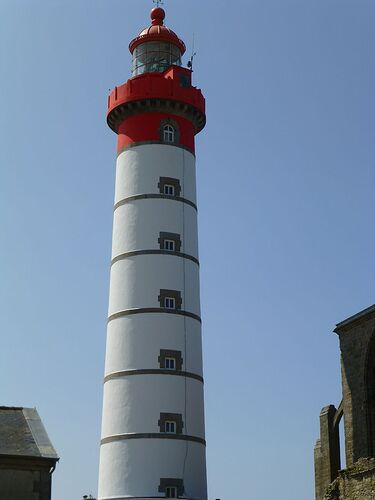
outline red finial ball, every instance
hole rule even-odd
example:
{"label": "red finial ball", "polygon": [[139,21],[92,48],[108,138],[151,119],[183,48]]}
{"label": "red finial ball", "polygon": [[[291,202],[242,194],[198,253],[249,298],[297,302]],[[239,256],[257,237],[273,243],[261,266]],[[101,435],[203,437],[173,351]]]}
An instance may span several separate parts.
{"label": "red finial ball", "polygon": [[162,25],[165,18],[165,11],[161,7],[157,7],[152,9],[150,15],[152,22],[153,25]]}

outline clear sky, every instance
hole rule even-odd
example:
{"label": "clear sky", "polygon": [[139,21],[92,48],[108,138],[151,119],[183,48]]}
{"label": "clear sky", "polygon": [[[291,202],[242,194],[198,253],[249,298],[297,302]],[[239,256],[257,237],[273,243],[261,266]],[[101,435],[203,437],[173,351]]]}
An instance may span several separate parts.
{"label": "clear sky", "polygon": [[[318,417],[322,405],[341,402],[338,339],[332,331],[336,323],[374,303],[374,228],[375,4],[373,0],[187,0],[167,0],[167,24],[183,38],[190,49],[194,33],[196,55],[194,79],[206,96],[208,122],[197,142],[202,317],[203,321],[209,498],[259,500],[314,500],[313,449],[318,433]],[[1,380],[0,404],[37,407],[61,459],[54,475],[53,500],[80,499],[84,493],[96,494],[109,277],[116,137],[105,124],[108,90],[130,76],[129,40],[149,23],[150,0],[1,0],[0,5],[0,118],[1,336],[0,364]]]}

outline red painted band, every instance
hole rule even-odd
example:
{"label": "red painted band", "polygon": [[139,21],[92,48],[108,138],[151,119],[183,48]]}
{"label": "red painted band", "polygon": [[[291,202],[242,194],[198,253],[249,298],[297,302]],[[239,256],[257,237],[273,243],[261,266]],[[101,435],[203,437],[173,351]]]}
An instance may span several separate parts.
{"label": "red painted band", "polygon": [[182,117],[171,114],[155,112],[148,112],[135,115],[127,118],[119,125],[118,132],[118,138],[117,151],[119,152],[130,145],[137,143],[141,143],[149,141],[160,141],[164,142],[163,131],[163,124],[170,123],[176,129],[175,134],[176,139],[175,144],[183,146],[194,153],[195,149],[195,129],[193,123],[189,120]]}

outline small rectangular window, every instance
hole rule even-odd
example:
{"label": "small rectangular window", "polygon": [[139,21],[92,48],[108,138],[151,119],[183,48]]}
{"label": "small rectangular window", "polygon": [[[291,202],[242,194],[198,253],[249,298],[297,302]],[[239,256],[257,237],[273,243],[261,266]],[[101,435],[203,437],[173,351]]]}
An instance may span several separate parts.
{"label": "small rectangular window", "polygon": [[160,248],[160,249],[165,250],[177,252],[181,252],[181,239],[180,235],[176,233],[164,232],[160,232],[159,235],[158,241]]}
{"label": "small rectangular window", "polygon": [[158,490],[159,492],[164,494],[166,498],[178,498],[184,495],[184,487],[183,480],[178,478],[160,478],[160,482]]}
{"label": "small rectangular window", "polygon": [[172,434],[176,434],[176,423],[173,421],[166,421],[165,424],[165,432],[168,433]]}
{"label": "small rectangular window", "polygon": [[175,194],[175,188],[174,186],[169,184],[165,184],[164,187],[164,194],[170,196],[174,196]]}
{"label": "small rectangular window", "polygon": [[160,369],[164,369],[180,371],[182,370],[183,363],[183,359],[180,351],[165,349],[160,349],[160,354],[158,358]]}
{"label": "small rectangular window", "polygon": [[166,357],[165,360],[165,369],[171,370],[175,370],[176,368],[176,359],[171,357]]}
{"label": "small rectangular window", "polygon": [[170,177],[160,177],[159,180],[158,186],[160,194],[179,197],[181,194],[181,184],[179,179]]}
{"label": "small rectangular window", "polygon": [[170,251],[175,251],[175,242],[176,241],[172,240],[165,239],[164,242],[164,249]]}
{"label": "small rectangular window", "polygon": [[182,303],[181,292],[176,290],[162,289],[160,291],[160,295],[158,296],[158,300],[161,308],[165,308],[169,309],[180,310],[182,305]]}
{"label": "small rectangular window", "polygon": [[180,77],[180,83],[181,87],[187,88],[191,86],[191,78],[190,74],[181,74]]}
{"label": "small rectangular window", "polygon": [[165,490],[166,494],[166,498],[177,498],[177,488],[173,486],[167,486]]}
{"label": "small rectangular window", "polygon": [[[158,424],[161,433],[181,435],[183,431],[184,424],[182,418],[182,414],[169,413],[165,413],[161,412]],[[172,485],[172,481],[168,484]]]}
{"label": "small rectangular window", "polygon": [[173,297],[165,297],[164,306],[165,308],[170,309],[175,309],[175,298]]}

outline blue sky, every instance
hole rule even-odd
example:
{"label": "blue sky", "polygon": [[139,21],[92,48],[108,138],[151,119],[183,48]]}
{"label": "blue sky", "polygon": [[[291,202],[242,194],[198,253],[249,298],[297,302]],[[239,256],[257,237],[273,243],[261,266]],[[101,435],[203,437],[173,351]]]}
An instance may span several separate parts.
{"label": "blue sky", "polygon": [[[167,0],[167,23],[187,42],[189,54],[194,33],[196,55],[194,79],[207,98],[207,126],[197,140],[201,286],[204,345],[208,476],[210,499],[289,500],[314,500],[313,447],[318,434],[318,416],[322,406],[340,401],[340,374],[338,341],[332,330],[336,323],[374,303],[374,169],[375,63],[373,58],[375,9],[374,0],[253,0],[229,2]],[[62,459],[54,475],[53,500],[77,499],[90,492],[96,495],[109,275],[116,136],[106,127],[105,116],[108,90],[130,77],[129,40],[149,23],[150,0],[2,0],[0,7],[1,190],[0,215],[2,242],[0,249],[2,341],[0,364],[2,382],[1,404],[36,406]]]}

